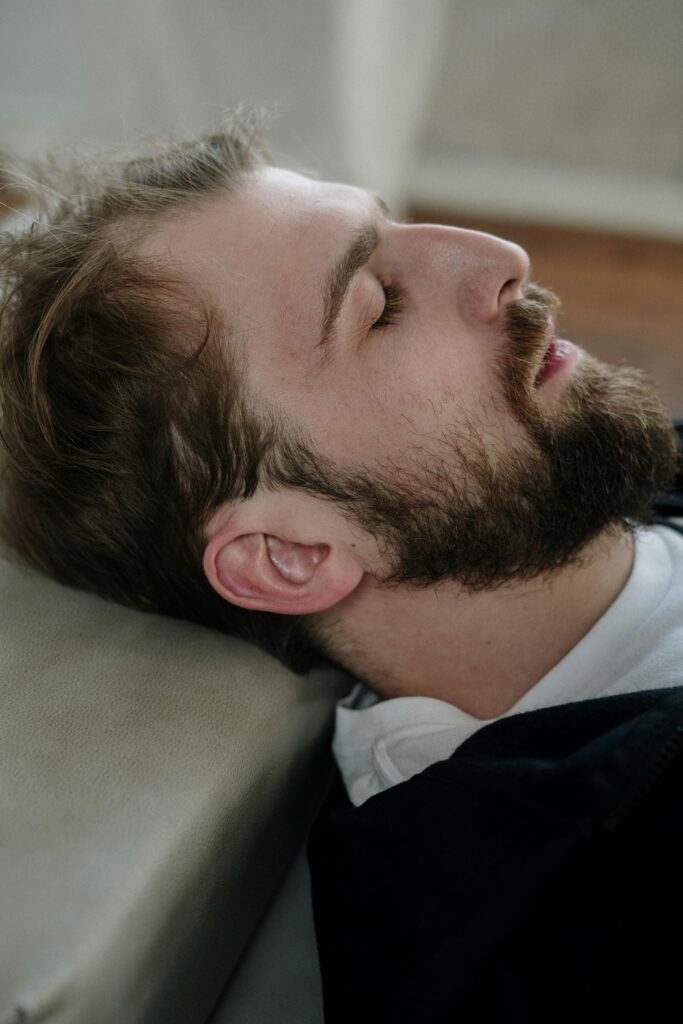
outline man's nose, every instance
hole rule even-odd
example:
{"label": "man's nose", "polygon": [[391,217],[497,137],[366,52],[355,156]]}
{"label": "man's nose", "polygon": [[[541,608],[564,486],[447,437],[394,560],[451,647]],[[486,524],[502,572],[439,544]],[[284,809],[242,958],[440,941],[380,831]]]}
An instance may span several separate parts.
{"label": "man's nose", "polygon": [[512,242],[486,233],[457,228],[444,227],[440,230],[447,233],[439,239],[445,247],[445,269],[453,272],[450,287],[454,287],[459,313],[465,320],[494,325],[499,320],[509,302],[521,297],[523,284],[528,276],[530,265],[529,257],[523,248]]}

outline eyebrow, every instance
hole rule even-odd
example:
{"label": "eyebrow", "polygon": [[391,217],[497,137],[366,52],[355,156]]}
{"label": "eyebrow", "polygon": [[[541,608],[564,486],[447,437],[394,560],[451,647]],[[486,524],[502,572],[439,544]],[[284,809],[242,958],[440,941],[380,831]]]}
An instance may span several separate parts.
{"label": "eyebrow", "polygon": [[[317,347],[319,351],[321,369],[328,365],[333,355],[332,344],[340,311],[349,288],[356,274],[369,260],[377,248],[380,240],[380,231],[376,221],[371,221],[362,225],[355,233],[347,249],[328,274],[325,291],[323,325]],[[385,216],[389,216],[389,209],[386,203],[374,193],[370,193],[378,208]]]}

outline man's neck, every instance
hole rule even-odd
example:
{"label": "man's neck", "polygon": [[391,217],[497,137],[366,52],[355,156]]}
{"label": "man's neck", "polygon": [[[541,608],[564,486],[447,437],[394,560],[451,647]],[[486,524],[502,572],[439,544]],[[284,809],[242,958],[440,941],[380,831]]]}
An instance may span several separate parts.
{"label": "man's neck", "polygon": [[620,594],[631,572],[634,550],[633,537],[625,530],[601,537],[586,548],[580,564],[557,573],[551,580],[533,580],[482,593],[466,593],[453,583],[433,589],[384,589],[368,580],[343,603],[334,631],[341,638],[340,661],[384,697],[428,696],[447,701],[481,720],[503,715],[580,641]]}

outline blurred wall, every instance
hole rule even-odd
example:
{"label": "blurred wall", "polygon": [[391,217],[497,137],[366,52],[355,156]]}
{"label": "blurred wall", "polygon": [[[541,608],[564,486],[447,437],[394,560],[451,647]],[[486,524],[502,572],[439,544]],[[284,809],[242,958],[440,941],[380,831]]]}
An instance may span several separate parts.
{"label": "blurred wall", "polygon": [[446,49],[420,148],[422,160],[414,186],[415,199],[422,202],[440,197],[442,205],[532,220],[559,220],[565,223],[639,231],[683,238],[683,0],[491,0],[459,0],[450,4]]}
{"label": "blurred wall", "polygon": [[459,0],[449,6],[448,59],[444,60],[423,140],[430,151],[467,152],[476,156],[501,157],[568,169],[683,178],[683,0],[571,0]]}
{"label": "blurred wall", "polygon": [[40,155],[46,147],[79,144],[91,147],[125,144],[142,133],[191,132],[214,125],[222,109],[243,100],[267,104],[281,114],[273,127],[273,140],[304,162],[330,164],[328,122],[332,84],[329,73],[329,54],[321,42],[330,38],[330,4],[313,0],[201,0],[193,5],[185,0],[0,0],[0,143],[28,155]]}

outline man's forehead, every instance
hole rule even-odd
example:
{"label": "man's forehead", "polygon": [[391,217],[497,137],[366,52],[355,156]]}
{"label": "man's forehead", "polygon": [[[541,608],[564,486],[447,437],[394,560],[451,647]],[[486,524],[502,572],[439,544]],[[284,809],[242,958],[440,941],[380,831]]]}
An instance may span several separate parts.
{"label": "man's forehead", "polygon": [[268,243],[276,247],[281,234],[284,245],[291,234],[305,234],[310,229],[318,228],[325,239],[325,228],[332,228],[337,221],[342,228],[344,219],[370,207],[374,201],[368,193],[353,186],[317,180],[282,168],[266,167],[251,173],[234,192],[208,196],[189,209],[177,212],[173,218],[168,218],[152,232],[145,246],[146,251],[202,255],[224,249],[243,253]]}
{"label": "man's forehead", "polygon": [[272,214],[290,215],[295,218],[313,218],[319,216],[341,216],[359,209],[366,209],[373,203],[370,195],[362,189],[346,184],[316,179],[300,173],[277,167],[263,167],[248,177],[245,183],[244,193],[247,198],[252,197]]}
{"label": "man's forehead", "polygon": [[294,198],[299,194],[316,201],[334,201],[354,196],[358,199],[364,195],[362,190],[347,184],[321,179],[285,168],[274,166],[265,166],[257,169],[246,179],[247,187],[261,188],[272,192],[273,196],[290,196]]}
{"label": "man's forehead", "polygon": [[158,227],[141,245],[142,255],[159,256],[221,302],[248,315],[257,296],[262,306],[268,304],[268,298],[297,307],[300,301],[318,292],[331,266],[361,218],[376,207],[376,201],[366,192],[353,186],[317,180],[279,167],[264,167],[250,174],[236,191],[225,195],[211,196],[190,210],[180,212]]}

